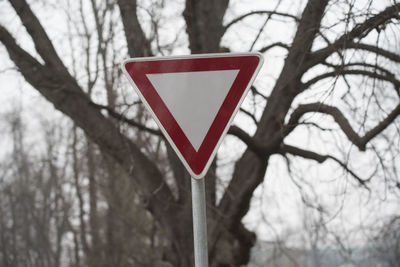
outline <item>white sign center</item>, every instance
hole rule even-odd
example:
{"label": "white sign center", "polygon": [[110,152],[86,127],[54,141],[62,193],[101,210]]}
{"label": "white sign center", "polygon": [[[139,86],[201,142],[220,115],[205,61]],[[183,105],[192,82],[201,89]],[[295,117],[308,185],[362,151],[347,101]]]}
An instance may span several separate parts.
{"label": "white sign center", "polygon": [[160,96],[180,127],[197,152],[201,145],[221,106],[238,74],[239,70],[219,70],[217,71],[208,71],[186,72],[155,74],[146,74],[154,88]]}

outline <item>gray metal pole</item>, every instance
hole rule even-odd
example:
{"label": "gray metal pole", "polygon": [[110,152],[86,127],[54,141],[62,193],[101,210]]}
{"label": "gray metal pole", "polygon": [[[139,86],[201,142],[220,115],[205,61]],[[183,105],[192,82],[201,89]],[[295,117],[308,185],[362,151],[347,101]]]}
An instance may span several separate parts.
{"label": "gray metal pole", "polygon": [[192,201],[193,223],[194,247],[195,267],[208,267],[208,259],[207,236],[206,208],[205,199],[205,187],[204,178],[200,179],[196,179],[192,177],[191,179],[192,193]]}

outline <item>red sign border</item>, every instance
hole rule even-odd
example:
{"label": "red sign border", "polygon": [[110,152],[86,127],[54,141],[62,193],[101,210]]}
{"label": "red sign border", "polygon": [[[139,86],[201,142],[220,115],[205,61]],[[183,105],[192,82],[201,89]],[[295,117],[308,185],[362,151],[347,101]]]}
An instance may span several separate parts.
{"label": "red sign border", "polygon": [[[160,128],[175,151],[193,178],[202,178],[206,173],[235,115],[246,95],[263,62],[262,54],[256,53],[247,53],[235,54],[207,54],[184,56],[160,57],[134,58],[125,60],[122,64],[122,69],[129,79],[141,99],[153,116]],[[238,74],[231,87],[204,139],[197,152],[196,151],[157,92],[145,74],[175,73],[183,72],[208,71],[216,71],[218,70],[239,70]]]}

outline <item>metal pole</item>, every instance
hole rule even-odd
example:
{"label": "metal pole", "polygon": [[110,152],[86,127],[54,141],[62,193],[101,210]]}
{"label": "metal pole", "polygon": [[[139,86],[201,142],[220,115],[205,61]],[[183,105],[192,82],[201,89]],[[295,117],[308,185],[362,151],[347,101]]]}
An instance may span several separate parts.
{"label": "metal pole", "polygon": [[196,179],[192,177],[191,179],[192,193],[192,201],[193,223],[194,247],[195,267],[208,267],[208,259],[207,236],[206,208],[205,199],[205,189],[204,178]]}

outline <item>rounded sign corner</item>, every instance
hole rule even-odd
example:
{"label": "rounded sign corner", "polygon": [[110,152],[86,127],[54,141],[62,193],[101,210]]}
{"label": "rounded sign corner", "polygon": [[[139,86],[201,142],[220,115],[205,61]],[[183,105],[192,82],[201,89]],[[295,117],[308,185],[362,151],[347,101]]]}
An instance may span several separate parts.
{"label": "rounded sign corner", "polygon": [[260,67],[261,69],[262,64],[263,66],[264,60],[264,55],[262,53],[258,52],[252,52],[252,55],[258,58],[258,61],[257,72]]}
{"label": "rounded sign corner", "polygon": [[123,71],[127,72],[128,71],[127,68],[127,64],[132,60],[130,59],[125,59],[125,61],[124,59],[120,65],[120,67]]}
{"label": "rounded sign corner", "polygon": [[190,174],[193,179],[199,180],[203,179],[206,173],[206,171],[203,171],[203,172],[198,175],[197,175],[192,172]]}

